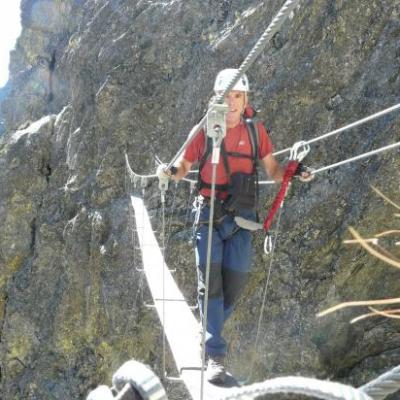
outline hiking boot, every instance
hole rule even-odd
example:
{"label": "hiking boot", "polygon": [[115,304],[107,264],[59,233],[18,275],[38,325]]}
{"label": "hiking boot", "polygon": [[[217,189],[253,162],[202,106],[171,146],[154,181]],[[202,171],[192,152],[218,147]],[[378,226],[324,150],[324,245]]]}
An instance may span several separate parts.
{"label": "hiking boot", "polygon": [[222,384],[225,382],[226,372],[224,364],[224,356],[209,356],[206,373],[206,378],[208,382],[216,384]]}

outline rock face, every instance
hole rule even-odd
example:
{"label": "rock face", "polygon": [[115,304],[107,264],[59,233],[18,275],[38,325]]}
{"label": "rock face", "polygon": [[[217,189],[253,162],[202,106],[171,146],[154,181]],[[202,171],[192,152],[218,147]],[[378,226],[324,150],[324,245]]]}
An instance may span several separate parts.
{"label": "rock face", "polygon": [[[109,381],[114,370],[130,357],[145,361],[160,373],[161,357],[161,329],[155,315],[143,305],[149,299],[142,276],[135,268],[141,264],[132,239],[133,218],[126,195],[134,190],[125,173],[125,151],[135,172],[154,173],[154,154],[167,161],[175,154],[192,126],[201,118],[211,94],[214,76],[222,68],[239,65],[283,2],[240,0],[222,1],[22,0],[23,31],[11,58],[10,94],[0,105],[6,131],[0,149],[0,328],[1,391],[4,399],[81,399],[96,384]],[[293,183],[283,210],[259,337],[259,349],[254,349],[258,319],[271,258],[262,254],[262,237],[255,237],[255,261],[250,283],[225,331],[230,344],[229,368],[239,377],[247,377],[255,353],[254,381],[287,374],[311,375],[360,385],[400,362],[400,326],[397,321],[375,316],[350,326],[349,319],[369,311],[351,308],[317,320],[316,313],[342,301],[398,297],[400,272],[353,245],[342,245],[351,224],[365,237],[399,226],[398,211],[369,189],[372,184],[399,204],[400,154],[395,150],[323,173],[310,184]],[[392,0],[320,1],[304,0],[249,71],[252,102],[259,109],[277,149],[319,135],[400,102],[400,3]],[[313,145],[306,163],[318,168],[400,140],[399,115],[395,113]],[[171,232],[166,261],[178,268],[177,277],[185,294],[194,300],[195,274],[185,221],[190,189],[182,183],[168,197]],[[145,196],[156,227],[159,222],[159,197],[156,183],[148,183]],[[396,248],[390,236],[381,244],[395,253]],[[269,205],[276,190],[269,188],[263,192]],[[168,368],[173,371],[173,362],[168,354]]]}
{"label": "rock face", "polygon": [[[3,100],[9,95],[10,85],[7,85],[7,83],[4,87],[0,88],[0,107]],[[5,132],[4,120],[0,115],[0,142],[2,138],[2,136]]]}

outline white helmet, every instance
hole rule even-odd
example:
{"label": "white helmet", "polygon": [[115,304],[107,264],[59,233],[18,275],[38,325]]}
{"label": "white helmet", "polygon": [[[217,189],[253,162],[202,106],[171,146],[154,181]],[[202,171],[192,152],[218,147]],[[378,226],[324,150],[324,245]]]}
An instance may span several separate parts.
{"label": "white helmet", "polygon": [[[222,91],[226,89],[228,85],[236,74],[239,69],[234,69],[225,69],[219,72],[216,78],[214,85],[214,91],[217,93]],[[232,89],[233,90],[248,92],[249,90],[249,84],[247,76],[244,73]]]}

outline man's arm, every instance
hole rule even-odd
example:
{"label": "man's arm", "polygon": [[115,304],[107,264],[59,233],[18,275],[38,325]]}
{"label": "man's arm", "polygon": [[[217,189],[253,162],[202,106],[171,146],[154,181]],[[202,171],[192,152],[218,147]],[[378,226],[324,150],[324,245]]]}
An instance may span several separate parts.
{"label": "man's arm", "polygon": [[266,173],[271,178],[276,182],[281,182],[283,178],[285,170],[283,169],[272,154],[270,153],[261,160]]}
{"label": "man's arm", "polygon": [[[265,170],[268,176],[276,182],[281,182],[283,178],[285,171],[276,160],[272,154],[269,154],[261,160],[263,164]],[[300,172],[295,174],[299,179],[300,181],[305,182],[309,182],[315,178],[311,170],[306,168]]]}

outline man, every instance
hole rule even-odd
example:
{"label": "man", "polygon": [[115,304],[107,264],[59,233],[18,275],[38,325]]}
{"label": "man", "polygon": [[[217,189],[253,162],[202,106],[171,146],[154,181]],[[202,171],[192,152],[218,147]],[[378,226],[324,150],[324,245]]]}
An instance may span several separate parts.
{"label": "man", "polygon": [[[272,154],[273,146],[262,122],[255,123],[255,133],[258,137],[257,141],[252,140],[250,130],[244,119],[253,117],[253,111],[248,102],[249,82],[244,74],[224,100],[229,108],[226,117],[226,134],[221,147],[221,157],[217,167],[215,215],[213,226],[210,273],[209,278],[209,293],[206,338],[205,346],[208,359],[206,376],[208,381],[214,383],[223,383],[225,379],[224,359],[227,346],[222,334],[224,323],[231,314],[235,303],[246,283],[251,265],[252,252],[251,243],[251,233],[235,224],[234,216],[240,216],[250,220],[255,220],[255,211],[251,206],[243,208],[236,205],[246,203],[247,199],[242,188],[250,186],[254,194],[255,189],[250,182],[256,178],[252,145],[257,144],[256,154],[268,176],[279,183],[284,175],[284,171]],[[170,171],[165,172],[165,165],[158,169],[158,175],[169,174],[175,180],[181,179],[190,171],[193,164],[200,161],[200,180],[199,197],[197,201],[199,224],[196,231],[196,261],[198,272],[198,297],[201,315],[203,315],[204,304],[208,227],[210,204],[212,166],[210,157],[204,160],[207,144],[207,139],[204,131],[200,131],[185,150],[183,155]],[[232,69],[225,69],[218,74],[214,86],[215,94],[221,94],[238,70]],[[233,194],[228,192],[232,187],[233,181],[239,182]],[[310,173],[302,173],[305,179],[309,178]],[[251,191],[247,194],[251,197]]]}

